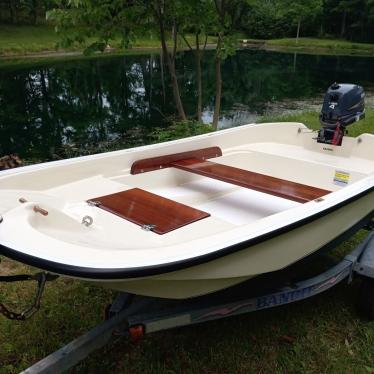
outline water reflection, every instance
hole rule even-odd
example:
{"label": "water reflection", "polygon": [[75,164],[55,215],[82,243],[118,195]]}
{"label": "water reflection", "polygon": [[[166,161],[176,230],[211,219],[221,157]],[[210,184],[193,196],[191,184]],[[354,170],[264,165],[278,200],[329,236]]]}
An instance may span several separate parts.
{"label": "water reflection", "polygon": [[[42,160],[52,159],[59,148],[65,144],[93,144],[114,139],[130,129],[157,126],[167,126],[175,111],[169,77],[159,54],[150,54],[99,59],[81,60],[24,68],[0,68],[0,154],[18,153],[23,157],[36,157]],[[332,81],[356,82],[365,85],[374,83],[373,58],[301,55],[273,53],[261,51],[243,50],[224,61],[222,71],[223,84],[222,107],[220,127],[229,127],[255,121],[257,117],[267,111],[270,105],[282,101],[316,97],[322,93]],[[197,98],[197,87],[194,56],[188,52],[178,54],[178,74],[185,111],[189,117],[196,116]],[[207,51],[203,58],[202,81],[203,121],[212,122],[215,92],[213,51]]]}

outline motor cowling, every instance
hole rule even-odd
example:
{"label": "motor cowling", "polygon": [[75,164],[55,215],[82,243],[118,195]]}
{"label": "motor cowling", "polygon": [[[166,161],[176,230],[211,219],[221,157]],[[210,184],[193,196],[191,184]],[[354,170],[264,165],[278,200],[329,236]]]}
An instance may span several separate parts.
{"label": "motor cowling", "polygon": [[321,143],[336,145],[341,145],[343,137],[346,132],[346,127],[351,124],[365,118],[365,94],[364,90],[361,86],[353,84],[341,84],[335,83],[329,87],[329,88],[325,95],[320,117],[320,122],[323,128],[319,131],[317,141]]}

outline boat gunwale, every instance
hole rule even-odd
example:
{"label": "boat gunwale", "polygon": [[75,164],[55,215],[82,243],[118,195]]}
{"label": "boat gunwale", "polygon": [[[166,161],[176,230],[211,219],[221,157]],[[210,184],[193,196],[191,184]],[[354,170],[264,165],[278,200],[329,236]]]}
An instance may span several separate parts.
{"label": "boat gunwale", "polygon": [[[0,243],[0,254],[17,261],[57,274],[90,280],[115,280],[140,278],[159,275],[184,269],[203,264],[220,258],[240,251],[274,238],[277,236],[296,229],[319,219],[348,205],[373,192],[374,192],[374,185],[365,190],[338,203],[294,222],[250,239],[231,245],[209,253],[185,259],[167,263],[136,267],[132,268],[102,268],[77,266],[48,260],[12,249]],[[362,221],[362,227],[374,217],[374,209],[350,228],[346,231],[348,231]],[[336,240],[335,237],[332,241]]]}

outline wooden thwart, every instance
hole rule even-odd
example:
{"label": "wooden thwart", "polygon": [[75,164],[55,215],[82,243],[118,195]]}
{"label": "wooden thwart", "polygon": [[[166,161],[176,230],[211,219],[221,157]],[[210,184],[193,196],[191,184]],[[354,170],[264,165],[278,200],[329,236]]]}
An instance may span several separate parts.
{"label": "wooden thwart", "polygon": [[210,161],[203,160],[195,158],[174,161],[169,165],[176,168],[229,183],[280,197],[298,202],[303,203],[319,198],[331,192],[327,190],[321,189],[306,185],[285,180],[261,174],[238,168],[215,163]]}
{"label": "wooden thwart", "polygon": [[145,159],[134,162],[131,169],[131,174],[136,174],[160,169],[168,167],[172,167],[240,186],[298,202],[303,203],[319,198],[331,192],[326,190],[261,174],[238,168],[215,163],[206,159],[222,156],[222,150],[218,147],[211,147],[202,149]]}
{"label": "wooden thwart", "polygon": [[132,165],[131,170],[131,174],[137,174],[157,170],[164,168],[170,167],[172,162],[192,158],[197,158],[203,160],[212,158],[222,156],[222,152],[219,147],[213,146],[215,147],[211,147],[178,153],[144,159],[136,161]]}
{"label": "wooden thwart", "polygon": [[90,201],[100,208],[152,231],[158,234],[164,234],[194,222],[210,216],[210,214],[188,206],[163,197],[138,188],[134,188],[129,190],[95,198]]}

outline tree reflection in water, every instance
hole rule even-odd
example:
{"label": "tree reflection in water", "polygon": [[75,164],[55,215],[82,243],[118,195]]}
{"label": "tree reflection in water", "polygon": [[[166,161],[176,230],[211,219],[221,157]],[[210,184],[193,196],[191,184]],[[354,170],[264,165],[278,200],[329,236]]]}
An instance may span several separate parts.
{"label": "tree reflection in water", "polygon": [[[175,113],[169,76],[163,68],[161,55],[155,54],[76,60],[68,62],[53,62],[27,68],[9,67],[0,69],[0,154],[18,153],[22,158],[55,159],[59,149],[65,145],[77,144],[82,148],[117,139],[125,134],[132,137],[144,136],[151,127],[169,126]],[[220,127],[228,127],[251,122],[266,111],[270,103],[276,103],[286,99],[295,100],[313,98],[322,94],[332,81],[342,81],[374,85],[373,58],[306,55],[287,54],[248,50],[242,50],[223,62],[222,69],[223,89]],[[178,74],[184,107],[188,116],[195,117],[198,97],[194,56],[191,52],[180,52],[177,59]],[[203,60],[202,73],[202,119],[211,123],[214,106],[215,89],[214,78],[214,51],[207,51]]]}

